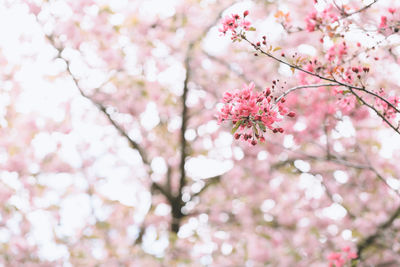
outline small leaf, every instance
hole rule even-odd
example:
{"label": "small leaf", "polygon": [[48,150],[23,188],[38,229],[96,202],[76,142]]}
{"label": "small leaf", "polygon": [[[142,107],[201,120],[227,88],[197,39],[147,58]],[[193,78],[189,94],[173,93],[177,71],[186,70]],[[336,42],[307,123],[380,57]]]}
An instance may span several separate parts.
{"label": "small leaf", "polygon": [[253,126],[253,130],[256,135],[258,135],[259,134],[257,129],[256,126]]}
{"label": "small leaf", "polygon": [[247,30],[250,31],[256,31],[256,28],[252,27],[251,27]]}
{"label": "small leaf", "polygon": [[359,103],[360,106],[364,105],[364,104],[358,96],[357,98],[356,98],[358,103]]}
{"label": "small leaf", "polygon": [[279,47],[274,48],[273,51],[274,52],[282,49],[280,48],[282,47],[277,46]]}
{"label": "small leaf", "polygon": [[241,120],[237,121],[237,122],[231,131],[232,134],[234,134],[237,130],[239,127],[243,122],[244,121]]}
{"label": "small leaf", "polygon": [[351,92],[348,90],[343,90],[342,94],[345,95]]}
{"label": "small leaf", "polygon": [[290,68],[293,74],[294,74],[295,70],[296,69],[292,67]]}
{"label": "small leaf", "polygon": [[258,123],[260,129],[264,132],[266,131],[266,129],[265,125],[261,122]]}

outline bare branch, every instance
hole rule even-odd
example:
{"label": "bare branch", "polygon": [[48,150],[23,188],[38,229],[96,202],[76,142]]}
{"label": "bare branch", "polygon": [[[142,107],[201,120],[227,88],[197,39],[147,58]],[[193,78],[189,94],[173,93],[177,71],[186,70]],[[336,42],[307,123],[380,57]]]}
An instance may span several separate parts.
{"label": "bare branch", "polygon": [[280,96],[277,98],[276,103],[279,102],[282,98],[291,93],[294,91],[301,89],[311,88],[328,87],[334,86],[338,86],[338,84],[330,83],[326,84],[316,84],[304,85],[298,86],[291,88],[286,91]]}
{"label": "bare branch", "polygon": [[387,220],[378,226],[375,232],[364,239],[362,241],[358,243],[357,248],[357,255],[358,257],[352,261],[352,266],[356,266],[357,263],[362,259],[362,255],[363,251],[375,243],[376,239],[379,238],[383,231],[390,227],[392,225],[396,218],[400,217],[400,205],[391,215]]}
{"label": "bare branch", "polygon": [[342,14],[344,16],[341,19],[347,18],[354,15],[358,13],[360,13],[366,10],[376,3],[378,2],[378,0],[374,0],[374,1],[367,5],[366,5],[363,7],[357,10],[350,13],[346,13],[344,9],[342,8],[338,8],[340,7],[336,6]]}

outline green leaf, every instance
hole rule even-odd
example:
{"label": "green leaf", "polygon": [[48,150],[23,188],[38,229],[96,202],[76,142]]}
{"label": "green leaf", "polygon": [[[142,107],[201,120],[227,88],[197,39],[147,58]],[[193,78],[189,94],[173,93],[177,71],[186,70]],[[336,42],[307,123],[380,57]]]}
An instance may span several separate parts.
{"label": "green leaf", "polygon": [[252,27],[251,27],[247,30],[250,31],[256,31],[256,28]]}
{"label": "green leaf", "polygon": [[237,121],[235,125],[231,131],[232,134],[234,134],[242,123],[243,123],[243,120],[238,120],[240,121]]}
{"label": "green leaf", "polygon": [[274,48],[273,51],[274,52],[282,49],[280,48],[282,47],[277,46],[279,47]]}
{"label": "green leaf", "polygon": [[253,125],[253,131],[254,131],[257,136],[258,134],[258,130],[255,125],[254,127]]}
{"label": "green leaf", "polygon": [[343,90],[342,95],[346,95],[346,94],[350,93],[350,90]]}
{"label": "green leaf", "polygon": [[266,131],[266,129],[265,125],[261,122],[258,123],[260,129],[264,132]]}

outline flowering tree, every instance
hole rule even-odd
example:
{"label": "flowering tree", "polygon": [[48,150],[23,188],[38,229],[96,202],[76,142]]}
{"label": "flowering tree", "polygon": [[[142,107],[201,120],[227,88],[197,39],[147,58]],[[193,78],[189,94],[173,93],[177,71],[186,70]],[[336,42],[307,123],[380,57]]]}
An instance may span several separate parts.
{"label": "flowering tree", "polygon": [[17,25],[0,45],[2,68],[0,176],[2,205],[0,220],[1,262],[3,266],[360,266],[398,266],[400,262],[400,168],[400,123],[399,54],[400,7],[395,0],[355,1],[326,0],[276,1],[189,0],[181,1],[22,0],[12,1],[3,0],[2,5],[3,31],[9,29],[8,25]]}

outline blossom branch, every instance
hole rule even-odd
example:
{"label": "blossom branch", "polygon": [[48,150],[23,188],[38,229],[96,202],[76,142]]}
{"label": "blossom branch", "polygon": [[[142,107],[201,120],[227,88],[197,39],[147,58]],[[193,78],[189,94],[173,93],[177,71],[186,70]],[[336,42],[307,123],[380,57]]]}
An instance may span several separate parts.
{"label": "blossom branch", "polygon": [[249,40],[247,38],[245,35],[242,35],[241,38],[246,41],[251,45],[252,45],[255,50],[260,52],[262,54],[269,57],[274,60],[279,62],[293,69],[295,69],[310,75],[320,79],[323,80],[331,82],[336,83],[336,86],[341,86],[349,88],[356,90],[362,91],[375,97],[385,102],[388,106],[392,108],[398,113],[400,113],[400,110],[390,102],[386,99],[384,97],[380,96],[375,93],[365,89],[365,87],[359,87],[339,81],[334,78],[329,78],[318,74],[311,71],[306,70],[294,64],[292,64],[281,59],[265,51],[259,46],[258,46]]}
{"label": "blossom branch", "polygon": [[385,98],[375,93],[365,89],[365,87],[359,87],[336,80],[338,79],[325,77],[317,73],[312,72],[278,58],[270,53],[266,52],[259,46],[253,43],[247,39],[245,35],[241,34],[241,38],[246,41],[253,46],[255,50],[260,52],[262,54],[267,56],[276,61],[288,66],[293,69],[295,69],[325,81],[336,83],[336,86],[340,86],[348,88],[352,94],[358,98],[361,102],[369,108],[375,111],[376,114],[383,119],[386,124],[387,124],[394,130],[399,134],[400,134],[398,127],[395,127],[384,115],[379,112],[376,108],[369,104],[357,94],[354,90],[361,91],[370,95],[382,101],[395,111],[395,112],[400,114],[400,110],[398,108]]}
{"label": "blossom branch", "polygon": [[348,87],[352,94],[356,96],[358,100],[366,106],[374,111],[378,116],[382,118],[383,121],[390,126],[393,130],[399,134],[400,134],[399,127],[396,127],[383,115],[373,106],[365,101],[362,97],[355,92],[354,91],[352,87]]}

